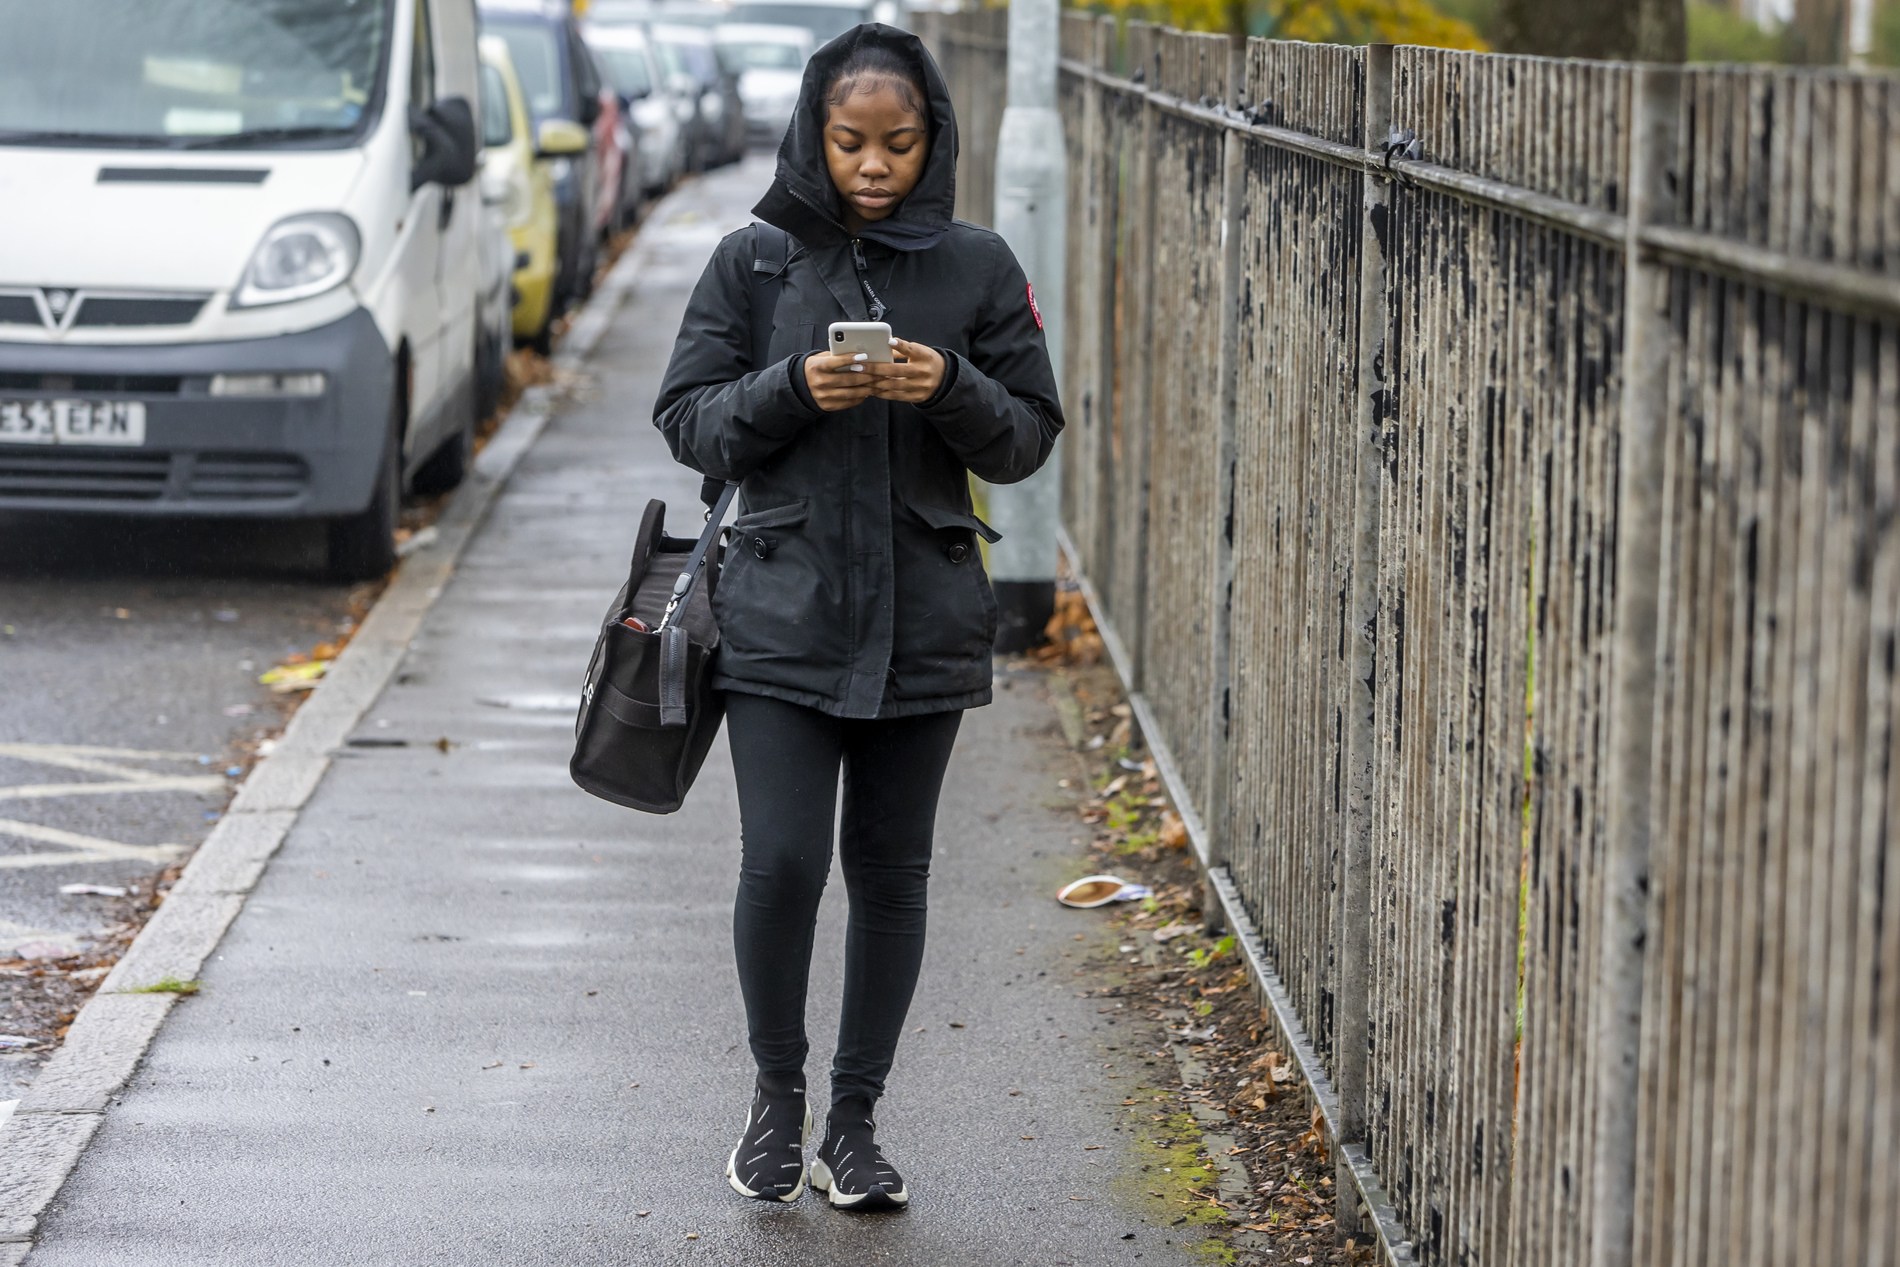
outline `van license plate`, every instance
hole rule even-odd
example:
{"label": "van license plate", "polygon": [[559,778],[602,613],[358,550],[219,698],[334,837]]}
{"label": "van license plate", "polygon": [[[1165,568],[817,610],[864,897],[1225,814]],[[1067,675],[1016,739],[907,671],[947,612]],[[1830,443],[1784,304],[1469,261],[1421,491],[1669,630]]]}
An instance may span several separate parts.
{"label": "van license plate", "polygon": [[145,442],[146,408],[144,402],[45,399],[25,400],[0,398],[0,443],[21,443],[118,446],[140,446]]}

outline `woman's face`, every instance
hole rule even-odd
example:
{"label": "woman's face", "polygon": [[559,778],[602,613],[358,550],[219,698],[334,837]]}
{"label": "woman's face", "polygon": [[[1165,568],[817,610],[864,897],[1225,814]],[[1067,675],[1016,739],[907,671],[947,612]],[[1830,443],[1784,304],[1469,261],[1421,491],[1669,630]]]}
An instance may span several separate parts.
{"label": "woman's face", "polygon": [[896,84],[881,79],[850,93],[841,104],[828,105],[824,145],[829,174],[844,203],[850,228],[888,217],[916,185],[922,173],[929,148],[926,120],[904,103]]}

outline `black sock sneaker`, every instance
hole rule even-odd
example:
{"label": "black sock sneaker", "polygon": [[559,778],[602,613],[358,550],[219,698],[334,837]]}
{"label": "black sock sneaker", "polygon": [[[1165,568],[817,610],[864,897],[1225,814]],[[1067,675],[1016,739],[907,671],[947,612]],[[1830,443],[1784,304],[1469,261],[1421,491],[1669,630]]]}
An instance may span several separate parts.
{"label": "black sock sneaker", "polygon": [[905,1207],[909,1198],[904,1181],[876,1145],[870,1102],[860,1099],[845,1099],[834,1105],[828,1117],[826,1135],[811,1166],[811,1183],[816,1190],[827,1192],[830,1204],[835,1208],[861,1210],[885,1210]]}
{"label": "black sock sneaker", "polygon": [[803,1193],[807,1178],[802,1149],[808,1143],[813,1123],[802,1076],[777,1076],[760,1074],[745,1130],[728,1160],[727,1177],[733,1189],[747,1198],[793,1202]]}

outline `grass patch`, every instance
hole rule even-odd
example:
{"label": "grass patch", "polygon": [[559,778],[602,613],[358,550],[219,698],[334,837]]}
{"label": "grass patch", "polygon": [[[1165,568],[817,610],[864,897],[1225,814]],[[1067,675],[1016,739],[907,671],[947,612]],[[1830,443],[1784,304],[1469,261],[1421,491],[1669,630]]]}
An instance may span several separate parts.
{"label": "grass patch", "polygon": [[[1208,1199],[1218,1186],[1218,1175],[1203,1154],[1203,1129],[1188,1112],[1155,1115],[1137,1128],[1137,1139],[1133,1151],[1135,1164],[1119,1184],[1135,1202],[1150,1209],[1153,1222],[1161,1227],[1198,1228],[1211,1231],[1223,1228],[1229,1221],[1225,1210]],[[1188,1239],[1185,1249],[1206,1261],[1230,1265],[1238,1260],[1235,1249],[1220,1239]],[[1129,1095],[1147,1106],[1167,1097],[1153,1088],[1140,1087]]]}
{"label": "grass patch", "polygon": [[119,992],[129,994],[152,994],[167,993],[181,995],[194,995],[200,991],[200,983],[196,980],[182,980],[167,974],[154,983],[129,988]]}

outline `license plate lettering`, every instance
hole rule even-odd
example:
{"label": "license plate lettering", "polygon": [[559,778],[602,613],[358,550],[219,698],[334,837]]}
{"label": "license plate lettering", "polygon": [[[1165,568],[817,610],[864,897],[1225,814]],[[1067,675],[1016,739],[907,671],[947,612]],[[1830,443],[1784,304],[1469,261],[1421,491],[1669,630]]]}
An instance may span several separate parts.
{"label": "license plate lettering", "polygon": [[145,403],[136,401],[35,400],[0,400],[0,442],[50,444],[137,446],[145,443]]}

